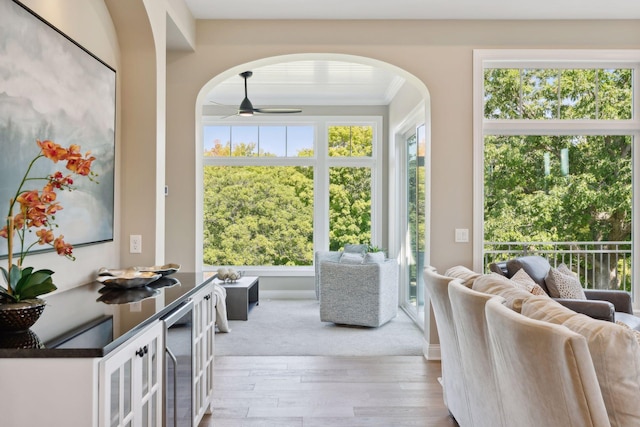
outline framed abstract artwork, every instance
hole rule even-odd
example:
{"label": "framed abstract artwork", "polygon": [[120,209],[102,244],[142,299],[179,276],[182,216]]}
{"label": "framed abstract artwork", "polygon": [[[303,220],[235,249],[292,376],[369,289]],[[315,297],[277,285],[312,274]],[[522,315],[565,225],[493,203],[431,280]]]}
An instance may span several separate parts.
{"label": "framed abstract artwork", "polygon": [[[112,241],[114,234],[114,189],[116,94],[116,71],[16,0],[0,0],[0,218],[3,225],[8,212],[9,203],[31,161],[40,150],[35,140],[51,140],[65,147],[75,144],[80,146],[83,154],[88,151],[96,158],[91,168],[97,175],[95,182],[85,179],[77,180],[74,192],[60,191],[57,198],[64,209],[56,218],[56,234],[64,235],[64,241],[76,246]],[[33,173],[38,176],[45,176],[61,168],[50,162],[35,162]],[[7,257],[7,245],[0,245],[0,257]]]}

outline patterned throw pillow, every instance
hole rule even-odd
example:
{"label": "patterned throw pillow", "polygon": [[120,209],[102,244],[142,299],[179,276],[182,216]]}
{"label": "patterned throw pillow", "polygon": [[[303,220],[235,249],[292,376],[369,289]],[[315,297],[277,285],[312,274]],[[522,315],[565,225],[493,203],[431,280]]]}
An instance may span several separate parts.
{"label": "patterned throw pillow", "polygon": [[565,264],[561,264],[556,268],[551,268],[545,280],[548,289],[551,296],[555,298],[580,299],[587,300],[586,296],[578,278]]}
{"label": "patterned throw pillow", "polygon": [[510,279],[517,284],[515,285],[526,290],[532,294],[542,296],[547,296],[546,292],[527,274],[525,270],[521,268]]}

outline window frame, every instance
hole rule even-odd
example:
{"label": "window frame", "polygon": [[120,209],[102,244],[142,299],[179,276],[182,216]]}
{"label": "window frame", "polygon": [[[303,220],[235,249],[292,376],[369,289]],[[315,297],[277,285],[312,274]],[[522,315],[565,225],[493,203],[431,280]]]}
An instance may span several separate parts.
{"label": "window frame", "polygon": [[[217,117],[203,116],[201,124],[202,129],[207,126],[242,126],[246,125],[257,126],[265,125],[300,126],[308,125],[314,127],[314,155],[310,157],[223,157],[203,156],[204,152],[198,153],[202,160],[202,175],[206,166],[311,166],[314,170],[314,210],[313,214],[314,230],[314,252],[329,249],[329,168],[338,166],[371,168],[371,241],[379,246],[382,235],[382,225],[381,221],[383,210],[382,196],[383,124],[383,116],[300,116],[292,117],[256,116],[249,118],[233,118],[221,119]],[[373,140],[372,155],[367,157],[330,157],[328,151],[328,130],[330,126],[371,126],[373,130]],[[268,276],[311,276],[315,274],[314,265],[308,266],[233,266],[253,275]],[[202,271],[215,271],[218,266],[208,266],[200,259]],[[205,133],[201,130],[201,140]]]}
{"label": "window frame", "polygon": [[[632,212],[636,216],[640,209],[640,50],[592,50],[502,49],[479,49],[473,51],[473,182],[473,266],[475,271],[482,271],[484,235],[484,136],[489,135],[628,135],[632,136],[633,193]],[[607,120],[585,119],[578,120],[546,119],[535,120],[527,119],[485,119],[484,114],[484,68],[629,68],[633,70],[632,91],[632,118],[623,120]],[[637,260],[637,250],[634,242],[640,242],[640,229],[632,218],[632,286],[634,298],[634,306],[640,302],[640,292],[634,292],[640,285],[640,264]]]}

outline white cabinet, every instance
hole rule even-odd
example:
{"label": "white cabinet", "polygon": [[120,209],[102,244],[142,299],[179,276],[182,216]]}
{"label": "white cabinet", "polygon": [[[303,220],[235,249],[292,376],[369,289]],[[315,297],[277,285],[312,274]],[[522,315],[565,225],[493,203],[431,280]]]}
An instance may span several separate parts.
{"label": "white cabinet", "polygon": [[110,354],[100,362],[100,374],[99,427],[153,427],[160,426],[162,422],[162,414],[163,354],[164,348],[163,337],[164,323],[156,321]]}
{"label": "white cabinet", "polygon": [[216,297],[213,291],[213,284],[209,284],[193,296],[194,307],[193,328],[193,366],[194,388],[193,392],[194,416],[194,426],[198,425],[204,414],[208,412],[212,398],[213,386],[214,353],[215,321],[216,314],[215,307]]}

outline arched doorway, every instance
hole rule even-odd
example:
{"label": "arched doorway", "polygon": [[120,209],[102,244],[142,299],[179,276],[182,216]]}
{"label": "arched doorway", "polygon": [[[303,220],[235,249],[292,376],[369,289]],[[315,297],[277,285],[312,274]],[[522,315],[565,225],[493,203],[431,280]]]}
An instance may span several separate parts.
{"label": "arched doorway", "polygon": [[[203,153],[205,147],[204,123],[209,115],[232,123],[244,123],[234,116],[244,95],[240,73],[252,69],[253,75],[248,82],[251,101],[255,106],[284,107],[303,107],[303,116],[357,116],[372,112],[381,116],[381,124],[378,135],[382,144],[382,161],[377,167],[384,170],[376,184],[380,195],[374,203],[380,210],[378,214],[372,209],[373,243],[387,250],[388,255],[399,260],[401,267],[401,299],[404,307],[418,323],[423,324],[424,295],[421,280],[421,268],[428,259],[427,229],[428,195],[428,175],[424,168],[428,166],[429,94],[426,86],[414,76],[390,64],[368,58],[349,55],[315,54],[298,54],[267,58],[239,65],[214,77],[203,86],[197,97],[196,116],[197,153]],[[382,98],[363,92],[362,87],[348,88],[349,82],[353,85],[360,83],[333,74],[338,69],[345,73],[360,73],[363,81],[376,74],[388,84]],[[318,224],[326,219],[317,216],[314,221],[314,239],[325,249],[329,239],[317,232]],[[301,283],[311,283],[313,269],[299,271]],[[314,83],[322,85],[323,90],[309,95],[306,90]],[[278,92],[276,81],[284,80],[292,89],[285,87]],[[416,135],[420,140],[422,151],[418,151],[415,141]],[[202,157],[198,154],[197,167],[202,167]],[[197,221],[204,231],[199,236],[206,235],[201,218]],[[281,72],[285,77],[274,78],[273,73]],[[271,272],[280,279],[283,272]],[[422,197],[416,197],[416,191],[423,191]],[[322,233],[331,228],[326,223]],[[422,172],[417,170],[418,161]],[[419,174],[420,186],[416,180]],[[202,187],[197,194],[203,194]]]}

